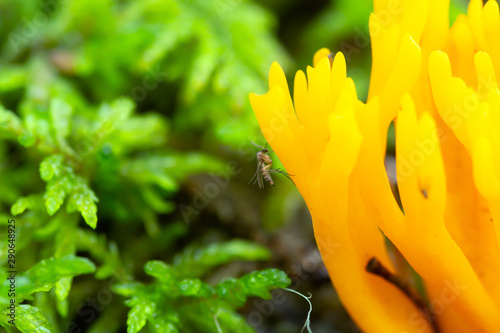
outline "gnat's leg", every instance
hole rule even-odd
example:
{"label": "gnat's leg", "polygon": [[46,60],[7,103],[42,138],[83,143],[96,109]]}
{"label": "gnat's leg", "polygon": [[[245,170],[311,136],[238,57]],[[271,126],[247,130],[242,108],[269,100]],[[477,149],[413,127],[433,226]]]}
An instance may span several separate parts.
{"label": "gnat's leg", "polygon": [[291,178],[290,175],[291,177],[291,175],[287,173],[287,172],[280,169],[271,169],[270,168],[269,173],[279,173],[284,175],[285,176],[295,185],[295,184]]}

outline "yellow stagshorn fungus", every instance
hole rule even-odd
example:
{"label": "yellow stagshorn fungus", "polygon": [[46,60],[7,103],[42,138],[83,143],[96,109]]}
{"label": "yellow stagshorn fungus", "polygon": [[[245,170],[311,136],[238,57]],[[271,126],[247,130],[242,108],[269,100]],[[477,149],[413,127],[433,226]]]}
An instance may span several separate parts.
{"label": "yellow stagshorn fungus", "polygon": [[[347,78],[344,55],[337,53],[332,62],[327,49],[318,50],[306,74],[299,70],[295,76],[293,102],[284,73],[276,62],[271,66],[268,93],[261,95],[250,94],[250,99],[263,134],[293,178],[311,213],[317,242],[327,269],[343,303],[362,330],[366,332],[431,332],[437,329],[441,332],[498,332],[500,325],[500,97],[496,79],[500,70],[500,24],[498,4],[491,0],[484,6],[481,0],[471,0],[467,15],[460,15],[450,29],[448,21],[448,0],[375,0],[369,23],[373,58],[368,103],[358,101],[353,80]],[[430,317],[398,288],[364,269],[373,256],[395,274],[395,270],[387,253],[383,233],[390,239],[423,280],[429,301]],[[396,129],[396,164],[398,188],[404,213],[400,209],[392,193],[384,165],[386,135],[389,124],[394,120]],[[434,326],[428,321],[435,317]]]}

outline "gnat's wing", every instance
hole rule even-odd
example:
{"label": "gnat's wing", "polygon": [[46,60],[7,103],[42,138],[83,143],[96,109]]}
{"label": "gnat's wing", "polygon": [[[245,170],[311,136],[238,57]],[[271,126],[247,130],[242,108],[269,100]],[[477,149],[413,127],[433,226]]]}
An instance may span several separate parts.
{"label": "gnat's wing", "polygon": [[264,183],[262,178],[261,167],[261,161],[257,161],[257,168],[256,172],[250,181],[249,184],[253,181],[253,184],[258,183],[259,188],[263,188],[264,187]]}
{"label": "gnat's wing", "polygon": [[295,185],[295,184],[288,173],[280,169],[272,169],[268,170],[269,172],[270,173],[279,173],[284,175],[285,176]]}
{"label": "gnat's wing", "polygon": [[258,184],[259,188],[264,188],[264,183],[263,178],[261,164],[264,162],[260,161],[259,161],[257,169],[257,177],[256,181]]}
{"label": "gnat's wing", "polygon": [[[251,179],[248,184],[252,183],[253,180],[256,179],[257,175],[258,177],[259,172],[259,168],[260,164],[258,160],[257,162],[257,170],[254,175]],[[253,185],[255,183],[254,181]]]}

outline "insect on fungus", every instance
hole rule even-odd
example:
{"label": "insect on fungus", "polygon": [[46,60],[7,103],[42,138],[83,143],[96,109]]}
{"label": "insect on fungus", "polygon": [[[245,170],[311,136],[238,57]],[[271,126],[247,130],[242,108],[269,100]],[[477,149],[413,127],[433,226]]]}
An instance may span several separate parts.
{"label": "insect on fungus", "polygon": [[279,173],[284,175],[293,182],[293,181],[288,173],[280,169],[271,169],[272,161],[268,155],[269,151],[267,148],[267,142],[265,147],[260,146],[251,141],[251,143],[255,146],[262,149],[256,154],[257,160],[257,169],[255,174],[252,178],[249,183],[253,181],[253,184],[258,183],[259,188],[264,188],[264,179],[273,186],[275,185],[273,180],[270,174],[273,173]]}

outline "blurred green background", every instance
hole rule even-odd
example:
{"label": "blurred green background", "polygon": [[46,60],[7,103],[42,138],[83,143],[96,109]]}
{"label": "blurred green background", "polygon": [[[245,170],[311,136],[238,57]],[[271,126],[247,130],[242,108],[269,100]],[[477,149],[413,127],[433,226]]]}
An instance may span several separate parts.
{"label": "blurred green background", "polygon": [[[323,46],[346,54],[348,75],[354,78],[360,99],[366,100],[371,63],[367,23],[372,7],[371,1],[283,0],[274,1],[218,0],[64,0],[26,1],[0,0],[0,260],[5,272],[7,260],[7,220],[15,218],[19,300],[27,306],[18,308],[18,328],[24,332],[183,332],[299,332],[310,308],[304,299],[284,291],[268,301],[270,289],[288,286],[304,294],[312,293],[311,329],[315,332],[358,332],[340,304],[317,252],[309,215],[295,186],[284,177],[275,177],[276,187],[261,189],[247,184],[255,171],[255,148],[249,141],[265,144],[248,101],[249,92],[266,93],[268,72],[272,61],[279,61],[291,83],[295,72],[310,64],[314,53]],[[466,1],[452,0],[450,18],[466,10]],[[8,303],[3,288],[0,304]],[[272,154],[275,168],[280,164],[276,156]],[[5,315],[0,321],[6,327]]]}

